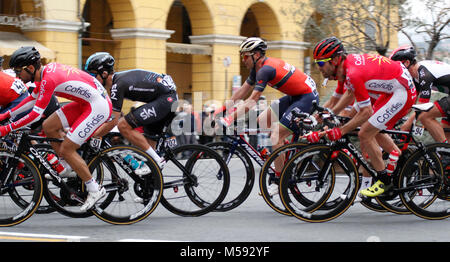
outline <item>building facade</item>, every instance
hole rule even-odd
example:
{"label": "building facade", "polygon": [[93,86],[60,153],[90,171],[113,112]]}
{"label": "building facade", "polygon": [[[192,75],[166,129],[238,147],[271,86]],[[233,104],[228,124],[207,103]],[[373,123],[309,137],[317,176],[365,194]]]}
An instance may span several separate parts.
{"label": "building facade", "polygon": [[[203,103],[214,100],[220,103],[225,99],[247,78],[248,72],[243,66],[238,52],[240,43],[248,36],[260,36],[268,41],[269,49],[266,55],[280,58],[302,70],[310,73],[317,82],[321,81],[319,74],[311,67],[310,48],[318,39],[305,39],[304,29],[296,23],[295,18],[286,14],[286,10],[299,8],[297,0],[94,0],[11,0],[1,2],[0,35],[11,34],[10,41],[20,37],[26,37],[21,43],[39,44],[46,62],[54,61],[82,68],[88,56],[97,51],[108,51],[116,58],[116,71],[120,71],[138,68],[172,75],[177,85],[180,98],[192,101],[200,99],[202,103],[195,106],[198,111]],[[268,100],[279,98],[281,94],[272,88],[268,88],[263,92]],[[7,62],[12,49],[2,48],[0,52]],[[314,10],[305,9],[301,12],[308,17],[314,17]],[[326,92],[320,88],[322,95]]]}

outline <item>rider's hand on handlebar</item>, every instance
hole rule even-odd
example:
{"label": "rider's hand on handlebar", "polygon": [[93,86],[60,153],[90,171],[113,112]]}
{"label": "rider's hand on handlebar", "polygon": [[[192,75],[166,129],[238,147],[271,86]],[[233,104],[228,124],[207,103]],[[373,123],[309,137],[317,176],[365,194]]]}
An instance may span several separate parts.
{"label": "rider's hand on handlebar", "polygon": [[311,143],[315,143],[319,142],[320,138],[319,132],[315,131],[316,132],[312,132],[306,135],[306,139]]}
{"label": "rider's hand on handlebar", "polygon": [[330,141],[335,141],[340,139],[342,137],[342,133],[340,128],[336,127],[335,128],[329,129],[326,132],[328,139],[332,140]]}
{"label": "rider's hand on handlebar", "polygon": [[227,127],[231,126],[234,120],[232,115],[228,115],[230,116],[222,117],[219,119],[219,122],[222,126]]}

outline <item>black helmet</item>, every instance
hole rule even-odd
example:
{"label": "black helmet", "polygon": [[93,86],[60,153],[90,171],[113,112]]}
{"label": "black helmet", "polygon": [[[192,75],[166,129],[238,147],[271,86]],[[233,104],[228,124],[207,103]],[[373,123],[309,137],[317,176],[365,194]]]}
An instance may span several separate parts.
{"label": "black helmet", "polygon": [[334,37],[329,37],[324,39],[317,43],[313,51],[313,55],[314,59],[319,60],[321,59],[332,58],[338,55],[345,53],[345,49],[341,41],[337,38],[333,36]]}
{"label": "black helmet", "polygon": [[22,67],[32,65],[36,66],[38,63],[40,66],[40,58],[41,58],[40,54],[36,48],[32,46],[26,46],[20,48],[14,52],[11,56],[9,63],[9,68]]}
{"label": "black helmet", "polygon": [[267,45],[266,41],[261,38],[257,37],[250,37],[246,39],[240,44],[240,53],[246,52],[250,52],[256,50],[260,50],[264,54],[267,49]]}
{"label": "black helmet", "polygon": [[405,45],[399,47],[393,51],[389,58],[395,61],[403,61],[408,60],[412,62],[413,61],[416,59],[416,52],[414,47],[413,46]]}
{"label": "black helmet", "polygon": [[88,72],[92,70],[94,70],[100,73],[106,70],[109,74],[113,71],[115,60],[109,53],[105,52],[97,52],[92,55],[87,59],[84,70]]}

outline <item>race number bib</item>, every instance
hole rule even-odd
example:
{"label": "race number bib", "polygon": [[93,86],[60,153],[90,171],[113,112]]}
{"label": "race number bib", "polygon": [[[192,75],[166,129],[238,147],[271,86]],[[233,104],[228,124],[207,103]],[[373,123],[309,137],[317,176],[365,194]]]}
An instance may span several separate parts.
{"label": "race number bib", "polygon": [[165,75],[163,78],[161,83],[166,86],[171,90],[177,91],[176,90],[176,86],[173,80],[170,75]]}
{"label": "race number bib", "polygon": [[16,93],[20,95],[26,92],[27,91],[27,87],[25,86],[21,80],[17,79],[15,79],[11,86],[11,89],[15,91]]}

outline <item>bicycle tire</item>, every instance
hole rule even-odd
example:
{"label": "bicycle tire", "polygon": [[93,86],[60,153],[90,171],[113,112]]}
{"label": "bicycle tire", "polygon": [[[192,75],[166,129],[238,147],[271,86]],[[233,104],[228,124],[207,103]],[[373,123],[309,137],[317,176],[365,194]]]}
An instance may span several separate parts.
{"label": "bicycle tire", "polygon": [[14,154],[0,147],[0,166],[3,172],[4,168],[10,169],[11,167],[13,172],[9,182],[7,182],[0,189],[0,197],[2,198],[0,202],[0,227],[6,227],[13,226],[22,223],[31,217],[36,211],[43,197],[43,182],[37,165],[25,154],[20,155],[19,161],[28,169],[28,173],[20,175],[20,171],[16,167],[8,166],[13,163]]}
{"label": "bicycle tire", "polygon": [[[445,143],[435,143],[426,146],[426,150],[431,160],[427,160],[424,154],[420,151],[414,152],[406,161],[400,173],[398,180],[398,186],[399,190],[406,189],[410,190],[404,190],[400,193],[400,197],[406,207],[417,216],[425,219],[434,220],[440,220],[450,217],[450,202],[448,198],[450,192],[449,187],[450,183],[448,177],[444,170],[447,166],[443,167],[441,159],[445,158],[450,159],[450,145]],[[417,163],[421,164],[421,168],[417,168]]]}
{"label": "bicycle tire", "polygon": [[[329,146],[321,144],[316,144],[305,147],[290,158],[282,172],[280,180],[280,193],[281,199],[287,210],[295,217],[303,221],[310,222],[325,222],[335,219],[341,215],[352,205],[358,191],[359,185],[359,173],[352,159],[344,151],[332,151]],[[295,197],[291,197],[290,188],[293,181],[297,181],[301,183],[306,182],[307,187],[298,186],[299,190],[304,188],[307,190],[300,192],[304,195],[309,192],[318,195],[315,199],[315,203],[306,206],[299,202]],[[328,170],[326,180],[322,185],[317,177],[322,170]],[[333,208],[321,208],[330,198],[333,203]],[[333,165],[326,169],[323,166],[327,159],[331,159]],[[311,181],[315,181],[316,187],[312,189],[310,185]],[[300,169],[296,169],[300,165]],[[339,186],[339,190],[335,189]]]}
{"label": "bicycle tire", "polygon": [[[222,142],[214,142],[206,144],[221,155],[227,163],[230,175],[230,186],[226,197],[222,203],[217,206],[216,211],[220,211],[222,212],[229,211],[241,205],[248,197],[252,191],[255,179],[255,170],[252,161],[245,151],[237,145],[235,147],[232,143]],[[233,150],[233,155],[229,157],[229,153]]]}
{"label": "bicycle tire", "polygon": [[[172,149],[172,153],[166,159],[167,163],[162,171],[164,180],[164,191],[161,199],[161,203],[166,209],[175,214],[182,216],[200,216],[208,213],[216,209],[218,205],[222,203],[226,196],[229,188],[230,178],[228,167],[222,157],[207,145],[191,144],[189,145],[182,145]],[[190,181],[189,177],[175,164],[181,164],[193,177],[196,181]]]}
{"label": "bicycle tire", "polygon": [[278,194],[273,196],[268,193],[268,187],[272,182],[279,183],[279,177],[276,177],[273,166],[273,162],[281,155],[293,155],[295,151],[296,151],[308,145],[307,143],[296,142],[298,143],[283,145],[272,152],[266,160],[264,164],[261,168],[259,176],[259,181],[260,193],[267,205],[275,211],[283,215],[291,216],[290,212],[285,208]]}
{"label": "bicycle tire", "polygon": [[[127,225],[136,223],[148,217],[157,207],[161,199],[163,188],[163,182],[161,172],[155,161],[146,153],[135,146],[127,145],[115,145],[107,149],[103,150],[88,163],[89,169],[92,173],[94,177],[97,172],[103,173],[96,176],[102,178],[101,184],[106,189],[107,193],[106,197],[97,202],[92,210],[93,214],[100,219],[108,223],[118,225]],[[146,165],[149,169],[149,173],[141,176],[136,175],[129,164],[121,166],[119,163],[125,163],[124,156],[131,155],[139,162]]]}

